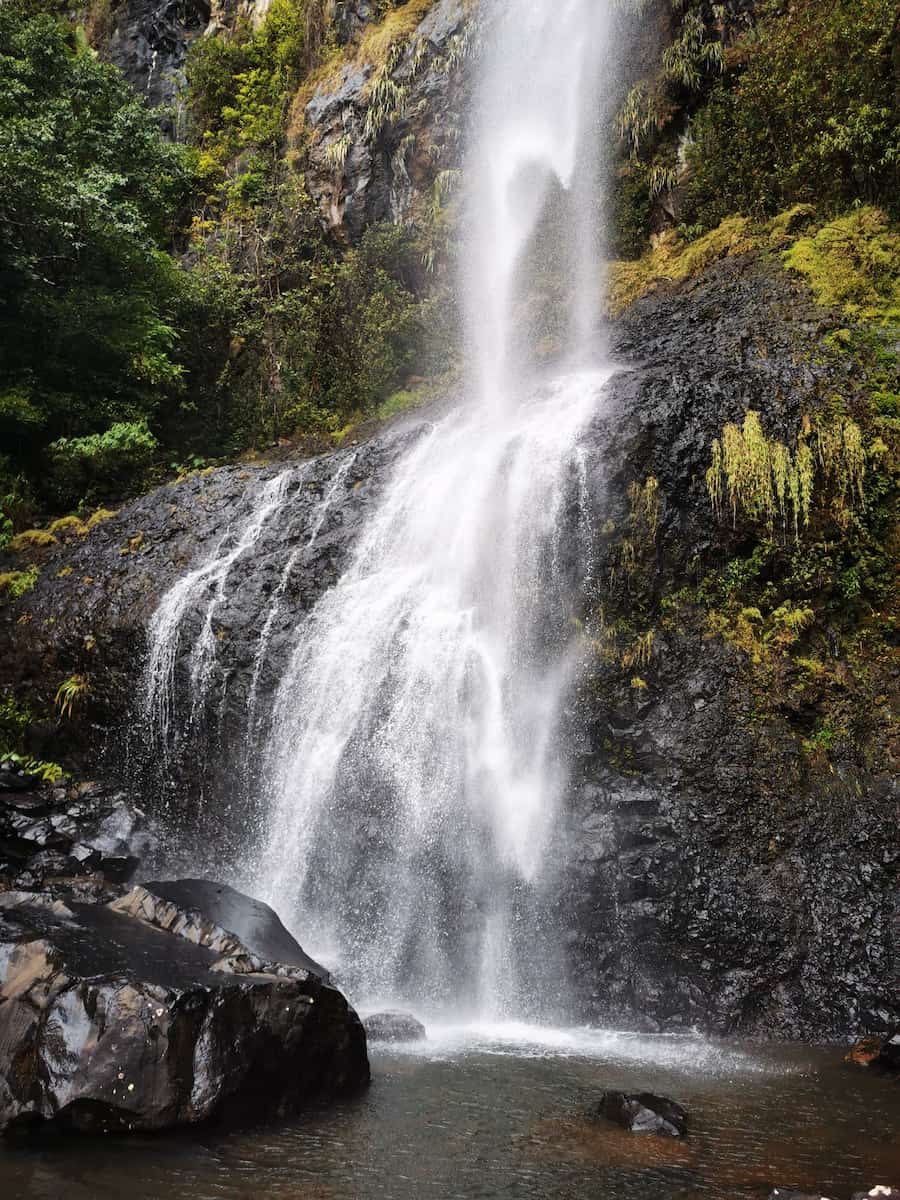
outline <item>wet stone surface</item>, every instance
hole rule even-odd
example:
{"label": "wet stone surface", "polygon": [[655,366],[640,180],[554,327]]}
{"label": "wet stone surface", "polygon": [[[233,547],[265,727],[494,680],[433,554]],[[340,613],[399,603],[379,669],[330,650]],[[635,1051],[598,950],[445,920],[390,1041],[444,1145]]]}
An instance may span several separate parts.
{"label": "wet stone surface", "polygon": [[[78,1132],[155,1130],[217,1118],[233,1120],[295,1110],[314,1098],[353,1091],[368,1082],[369,1070],[363,1027],[341,993],[303,967],[264,961],[238,939],[210,921],[198,929],[195,911],[180,911],[167,930],[129,913],[126,896],[110,905],[58,900],[47,894],[8,891],[0,896],[0,1131],[10,1135],[46,1125]],[[260,922],[257,903],[246,897],[245,925]],[[239,915],[240,893],[229,896],[231,911]],[[134,889],[145,906],[150,892]]]}

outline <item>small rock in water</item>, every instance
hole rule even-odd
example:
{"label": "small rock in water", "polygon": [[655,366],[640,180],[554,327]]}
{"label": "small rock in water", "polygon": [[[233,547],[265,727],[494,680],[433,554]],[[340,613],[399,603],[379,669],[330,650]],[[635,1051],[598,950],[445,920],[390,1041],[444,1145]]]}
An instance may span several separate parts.
{"label": "small rock in water", "polygon": [[363,1019],[363,1023],[368,1039],[374,1042],[404,1042],[424,1040],[427,1036],[425,1026],[409,1013],[391,1010],[372,1014]]}
{"label": "small rock in water", "polygon": [[793,1190],[776,1188],[772,1190],[769,1196],[769,1200],[829,1200],[829,1198],[824,1196],[819,1193],[813,1193],[801,1192]]}
{"label": "small rock in water", "polygon": [[898,1200],[900,1197],[900,1188],[885,1185],[876,1185],[867,1191],[861,1191],[853,1193],[851,1200]]}
{"label": "small rock in water", "polygon": [[900,1032],[893,1032],[886,1036],[882,1035],[867,1036],[857,1041],[845,1056],[845,1061],[853,1062],[863,1066],[872,1067],[880,1071],[895,1072],[900,1069]]}
{"label": "small rock in water", "polygon": [[590,1110],[589,1115],[594,1118],[602,1117],[615,1122],[634,1132],[649,1132],[674,1137],[686,1136],[687,1128],[687,1115],[685,1110],[672,1100],[646,1092],[638,1093],[626,1093],[609,1089],[603,1093],[598,1103]]}

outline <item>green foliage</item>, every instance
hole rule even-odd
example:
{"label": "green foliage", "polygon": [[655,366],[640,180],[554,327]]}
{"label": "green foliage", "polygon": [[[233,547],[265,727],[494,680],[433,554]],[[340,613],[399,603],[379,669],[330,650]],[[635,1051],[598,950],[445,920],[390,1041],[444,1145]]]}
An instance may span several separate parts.
{"label": "green foliage", "polygon": [[37,776],[45,783],[55,784],[67,775],[61,764],[42,760],[10,750],[6,751],[0,754],[0,762],[10,763],[16,768],[31,776]]}
{"label": "green foliage", "polygon": [[721,73],[724,63],[724,55],[721,41],[709,29],[703,14],[695,8],[690,8],[684,14],[681,27],[675,40],[663,53],[662,64],[666,76],[690,91],[698,91],[706,76]]}
{"label": "green foliage", "polygon": [[77,438],[61,438],[48,447],[52,488],[63,504],[73,503],[84,497],[95,499],[103,493],[121,493],[143,481],[158,449],[158,441],[142,421],[116,423],[104,432]]}
{"label": "green foliage", "polygon": [[151,418],[161,403],[180,388],[182,370],[174,355],[184,276],[159,246],[172,232],[174,214],[189,185],[179,151],[163,139],[153,114],[133,95],[120,74],[78,43],[68,22],[48,14],[33,13],[18,0],[0,4],[0,164],[4,180],[0,206],[0,431],[38,487],[41,450],[58,438],[91,434],[117,422]]}
{"label": "green foliage", "polygon": [[835,212],[859,197],[899,212],[900,116],[896,78],[899,36],[895,0],[797,0],[788,7],[778,0],[768,0],[758,8],[759,26],[729,54],[730,70],[693,122],[685,219],[711,226],[734,211],[771,214],[793,203],[808,202]]}
{"label": "green foliage", "polygon": [[822,485],[830,485],[833,514],[840,524],[848,522],[850,506],[863,503],[866,454],[859,425],[848,419],[817,419],[813,426],[806,420],[798,433],[795,450],[765,436],[757,413],[749,410],[741,427],[729,422],[724,426],[721,438],[713,441],[710,466],[706,475],[707,488],[717,516],[721,516],[726,500],[735,523],[740,515],[752,524],[762,524],[771,530],[777,515],[785,526],[791,525],[797,539],[801,527],[809,524],[816,471]]}
{"label": "green foliage", "polygon": [[16,600],[32,589],[37,581],[40,571],[36,564],[32,564],[25,570],[0,573],[0,595]]}
{"label": "green foliage", "polygon": [[85,676],[80,674],[74,674],[61,682],[55,696],[55,704],[61,717],[71,717],[76,706],[81,704],[89,693],[90,689],[89,682]]}
{"label": "green foliage", "polygon": [[34,714],[28,706],[17,702],[13,694],[7,691],[0,698],[0,745],[17,749],[21,749],[26,731],[34,719]]}
{"label": "green foliage", "polygon": [[[208,199],[240,209],[252,208],[271,201],[276,183],[285,128],[292,99],[303,76],[312,65],[325,38],[327,25],[326,6],[321,0],[273,0],[263,21],[255,27],[243,19],[232,33],[198,39],[191,47],[186,67],[189,110],[193,118],[194,134],[203,151],[196,168],[199,179],[213,186]],[[229,168],[238,155],[242,161],[237,173]]]}
{"label": "green foliage", "polygon": [[817,301],[824,306],[841,307],[850,318],[900,321],[900,233],[891,228],[886,214],[875,208],[862,208],[826,225],[813,235],[800,238],[784,254],[785,265],[805,277]]}

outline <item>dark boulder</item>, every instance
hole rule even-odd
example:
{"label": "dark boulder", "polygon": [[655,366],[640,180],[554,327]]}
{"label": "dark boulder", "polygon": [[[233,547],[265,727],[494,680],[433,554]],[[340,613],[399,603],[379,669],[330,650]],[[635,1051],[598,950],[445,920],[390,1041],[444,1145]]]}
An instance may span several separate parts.
{"label": "dark boulder", "polygon": [[885,1185],[875,1185],[867,1191],[859,1191],[852,1194],[851,1200],[898,1200],[900,1197],[900,1190],[896,1187]]}
{"label": "dark boulder", "polygon": [[[11,892],[0,896],[0,1130],[8,1134],[45,1123],[75,1131],[154,1130],[216,1118],[233,1120],[295,1110],[314,1097],[346,1092],[364,1085],[370,1078],[364,1032],[358,1018],[341,993],[301,966],[264,961],[232,934],[207,921],[207,944],[197,943],[195,914],[183,912],[170,933],[113,906],[54,900],[49,896]],[[256,904],[248,899],[249,923]]]}
{"label": "dark boulder", "polygon": [[427,1038],[425,1026],[411,1014],[404,1011],[388,1010],[371,1014],[364,1019],[363,1023],[369,1040],[373,1042],[386,1042],[390,1043],[419,1041]]}
{"label": "dark boulder", "polygon": [[273,909],[264,903],[250,898],[226,885],[206,880],[183,879],[163,882],[149,882],[144,885],[146,892],[189,914],[197,921],[214,923],[235,935],[255,954],[263,959],[304,968],[330,983],[330,975],[327,969],[307,955],[285,927]]}
{"label": "dark boulder", "polygon": [[646,1132],[675,1137],[685,1136],[687,1132],[687,1115],[685,1110],[672,1100],[647,1092],[629,1093],[613,1090],[609,1090],[603,1093],[598,1103],[590,1109],[589,1114],[592,1118],[606,1118],[633,1132]]}

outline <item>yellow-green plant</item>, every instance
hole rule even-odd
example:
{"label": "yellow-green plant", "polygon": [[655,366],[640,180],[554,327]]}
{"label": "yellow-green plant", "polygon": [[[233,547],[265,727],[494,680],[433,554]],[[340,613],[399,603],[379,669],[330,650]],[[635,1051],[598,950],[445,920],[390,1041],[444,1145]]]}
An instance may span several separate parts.
{"label": "yellow-green plant", "polygon": [[629,485],[628,494],[630,506],[630,515],[631,525],[638,540],[646,544],[655,543],[659,521],[659,484],[655,476],[649,476],[642,485],[635,480]]}
{"label": "yellow-green plant", "polygon": [[57,539],[50,530],[40,529],[30,529],[21,532],[12,538],[9,543],[9,549],[15,552],[38,548],[44,548],[57,544]]}
{"label": "yellow-green plant", "polygon": [[727,504],[736,523],[739,513],[749,520],[772,527],[777,516],[785,525],[790,521],[797,539],[801,525],[809,523],[817,465],[821,477],[833,487],[838,500],[837,515],[845,514],[849,505],[864,502],[863,485],[866,463],[866,454],[859,427],[850,418],[803,420],[793,452],[783,443],[766,438],[757,412],[749,409],[741,426],[731,423],[725,424],[721,437],[713,442],[710,465],[706,474],[707,489],[715,512],[719,517]]}
{"label": "yellow-green plant", "polygon": [[40,570],[36,564],[32,564],[27,570],[0,573],[0,594],[6,594],[12,599],[17,599],[33,588],[37,580]]}
{"label": "yellow-green plant", "polygon": [[77,704],[81,703],[90,690],[89,683],[86,677],[80,674],[75,674],[62,681],[56,693],[55,702],[61,717],[72,717],[74,708]]}

